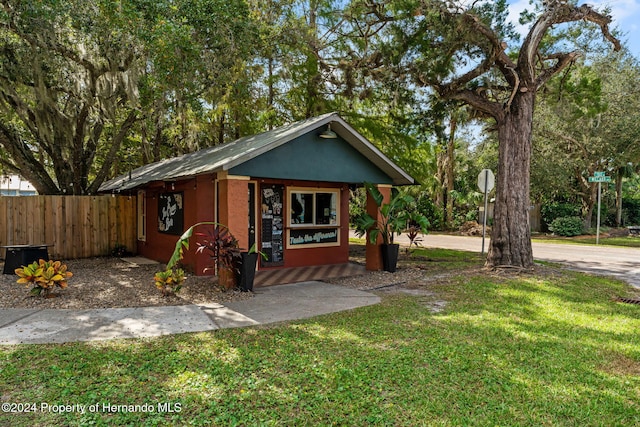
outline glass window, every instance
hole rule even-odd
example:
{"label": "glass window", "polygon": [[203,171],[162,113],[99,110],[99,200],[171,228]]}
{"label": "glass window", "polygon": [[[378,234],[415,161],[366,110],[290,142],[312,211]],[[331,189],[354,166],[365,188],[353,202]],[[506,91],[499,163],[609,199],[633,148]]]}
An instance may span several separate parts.
{"label": "glass window", "polygon": [[290,226],[303,225],[338,225],[338,199],[339,191],[291,191],[290,196]]}
{"label": "glass window", "polygon": [[314,193],[291,192],[291,224],[313,224],[313,205]]}
{"label": "glass window", "polygon": [[337,194],[332,192],[333,193],[316,193],[316,224],[321,225],[333,225],[337,224],[337,211],[336,207],[337,203]]}

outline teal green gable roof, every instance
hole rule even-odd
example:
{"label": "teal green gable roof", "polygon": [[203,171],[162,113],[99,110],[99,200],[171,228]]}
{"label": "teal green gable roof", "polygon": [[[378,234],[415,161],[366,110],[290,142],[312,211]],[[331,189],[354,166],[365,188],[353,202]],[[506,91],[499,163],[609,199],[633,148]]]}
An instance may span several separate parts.
{"label": "teal green gable roof", "polygon": [[[191,153],[142,166],[102,184],[99,192],[116,192],[137,189],[151,182],[180,180],[200,175],[226,171],[232,174],[268,178],[354,183],[370,182],[376,184],[411,185],[415,180],[389,159],[372,144],[335,113],[330,113],[286,125],[260,134],[244,137],[232,142],[204,149]],[[329,126],[339,136],[335,139],[322,139],[318,135]]]}
{"label": "teal green gable roof", "polygon": [[267,178],[352,183],[373,182],[383,184],[393,184],[393,180],[370,161],[340,137],[336,139],[318,139],[316,131],[302,136],[235,167],[229,169],[229,174]]}

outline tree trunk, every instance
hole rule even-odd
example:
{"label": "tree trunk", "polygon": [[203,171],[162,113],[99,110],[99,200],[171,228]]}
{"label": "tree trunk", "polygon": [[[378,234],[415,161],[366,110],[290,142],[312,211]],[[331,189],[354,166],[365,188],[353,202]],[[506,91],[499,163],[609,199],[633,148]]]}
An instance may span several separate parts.
{"label": "tree trunk", "polygon": [[226,122],[226,112],[227,111],[223,110],[220,115],[219,122],[218,136],[218,140],[216,145],[220,145],[224,143],[224,139]]}
{"label": "tree trunk", "polygon": [[586,230],[589,230],[592,226],[592,220],[594,209],[597,203],[597,184],[593,183],[589,183],[586,190],[582,194],[582,210],[584,217],[583,225]]}
{"label": "tree trunk", "polygon": [[593,219],[593,215],[596,203],[596,202],[592,201],[597,199],[597,191],[594,190],[594,193],[596,193],[596,195],[593,200],[589,199],[584,207],[585,212],[583,224],[586,231],[592,228]]}
{"label": "tree trunk", "polygon": [[455,153],[455,135],[457,127],[457,122],[455,118],[451,116],[450,123],[450,132],[446,140],[443,138],[438,140],[437,167],[436,178],[440,186],[439,191],[436,191],[435,204],[442,209],[443,217],[443,225],[445,229],[449,229],[453,221],[453,200],[450,195],[454,189],[454,175]]}
{"label": "tree trunk", "polygon": [[517,94],[503,120],[498,122],[499,153],[499,163],[497,177],[495,206],[490,248],[485,266],[493,268],[503,266],[531,268],[533,264],[529,218],[529,196],[532,119],[535,101],[535,93],[530,91]]}
{"label": "tree trunk", "polygon": [[[457,120],[453,117],[450,118],[450,133],[447,146],[447,161],[445,170],[446,196],[450,195],[454,189],[454,178],[455,150],[455,136],[457,128]],[[450,227],[453,221],[453,200],[449,197],[445,197],[444,201],[445,207],[445,223],[448,229]]]}
{"label": "tree trunk", "polygon": [[622,197],[623,199],[622,191],[622,187],[623,179],[625,171],[625,168],[618,168],[617,172],[615,188],[616,194],[616,226],[621,228],[622,224]]}
{"label": "tree trunk", "polygon": [[[435,198],[434,202],[436,206],[442,208],[443,215],[443,219],[446,223],[446,203],[447,198],[446,195],[445,174],[444,170],[445,170],[446,153],[439,148],[436,153],[436,172],[435,177],[437,181],[439,187],[435,193]],[[438,148],[444,145],[439,140],[438,144]]]}

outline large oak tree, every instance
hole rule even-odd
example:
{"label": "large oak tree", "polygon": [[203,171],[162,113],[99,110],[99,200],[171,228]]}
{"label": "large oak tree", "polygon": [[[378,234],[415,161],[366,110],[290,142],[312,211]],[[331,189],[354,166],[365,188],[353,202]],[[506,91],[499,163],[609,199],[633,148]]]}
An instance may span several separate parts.
{"label": "large oak tree", "polygon": [[391,42],[385,42],[385,49],[399,75],[410,76],[415,85],[433,88],[441,98],[462,101],[493,121],[499,142],[499,164],[497,174],[494,219],[487,261],[487,267],[508,267],[530,268],[533,264],[528,213],[530,206],[529,197],[532,123],[537,92],[555,75],[568,67],[581,53],[575,50],[565,50],[561,39],[551,43],[545,39],[555,26],[580,21],[588,22],[598,26],[603,36],[618,50],[622,46],[609,30],[611,18],[588,5],[577,6],[574,1],[552,0],[542,2],[527,34],[517,50],[508,52],[509,27],[505,23],[507,5],[505,1],[484,2],[429,1],[428,0],[389,2],[383,7],[377,3],[373,11],[386,19],[392,15]]}
{"label": "large oak tree", "polygon": [[[107,176],[120,146],[136,120],[137,84],[140,50],[132,35],[112,19],[120,11],[103,3],[71,0],[64,2],[22,2],[3,0],[0,4],[0,56],[2,63],[0,70],[0,144],[9,155],[0,158],[4,170],[21,174],[31,182],[41,194],[84,194],[94,192]],[[102,157],[102,163],[96,167],[96,157]]]}
{"label": "large oak tree", "polygon": [[235,97],[233,87],[247,62],[253,43],[249,10],[244,0],[156,0],[151,2],[134,0],[45,0],[34,2],[0,0],[0,169],[5,172],[19,173],[32,182],[40,194],[94,194],[104,180],[130,166],[195,149],[211,140],[211,126],[205,114]]}

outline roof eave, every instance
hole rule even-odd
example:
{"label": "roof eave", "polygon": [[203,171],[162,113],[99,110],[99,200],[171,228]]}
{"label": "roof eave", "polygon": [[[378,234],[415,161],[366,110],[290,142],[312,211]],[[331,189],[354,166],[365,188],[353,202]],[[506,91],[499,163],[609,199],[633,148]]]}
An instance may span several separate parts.
{"label": "roof eave", "polygon": [[[414,178],[409,175],[400,168],[369,141],[340,117],[336,115],[335,119],[332,123],[332,129],[363,155],[389,176],[392,180],[394,185],[413,185],[415,182]],[[338,124],[337,127],[334,123]]]}
{"label": "roof eave", "polygon": [[[131,190],[154,181],[185,179],[189,177],[229,170],[289,142],[294,139],[329,124],[337,134],[387,175],[389,176],[394,185],[411,185],[415,183],[414,179],[400,168],[364,137],[360,134],[336,113],[330,113],[306,120],[301,124],[292,124],[292,127],[284,127],[281,135],[271,135],[272,141],[215,163],[202,165],[202,167],[188,170],[188,174],[180,174],[179,167],[176,174],[163,172],[162,169],[186,160],[196,153],[190,153],[176,158],[168,159],[157,164],[145,165],[128,174],[107,182],[100,187],[100,191],[106,191],[117,192]],[[240,139],[229,144],[240,144],[269,132]],[[217,151],[224,146],[219,146],[211,149]],[[153,171],[158,171],[154,176]]]}

